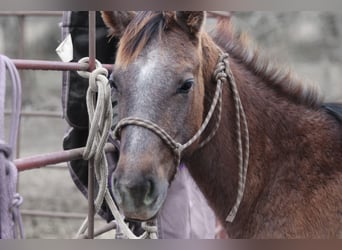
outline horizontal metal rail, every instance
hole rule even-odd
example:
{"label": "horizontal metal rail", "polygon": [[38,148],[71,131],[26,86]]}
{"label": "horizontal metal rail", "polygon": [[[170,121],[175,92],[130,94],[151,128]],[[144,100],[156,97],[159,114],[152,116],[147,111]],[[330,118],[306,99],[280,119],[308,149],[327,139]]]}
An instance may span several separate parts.
{"label": "horizontal metal rail", "polygon": [[[82,148],[79,148],[68,150],[49,153],[31,156],[29,157],[21,158],[14,160],[14,163],[19,171],[23,171],[47,166],[47,165],[51,165],[63,162],[65,162],[78,159],[82,159],[82,155],[84,151],[85,147],[80,147]],[[105,152],[115,152],[115,148],[112,144],[108,143],[105,146]]]}
{"label": "horizontal metal rail", "polygon": [[[60,112],[46,111],[23,111],[19,114],[23,117],[45,117],[58,118],[62,118],[63,116],[64,115]],[[13,113],[9,110],[5,110],[4,114],[7,116],[12,114]]]}
{"label": "horizontal metal rail", "polygon": [[[47,60],[34,60],[16,59],[12,59],[13,62],[17,68],[17,69],[26,70],[41,70],[62,71],[66,71],[70,70],[77,71],[89,71],[89,65],[84,63],[70,62],[51,61]],[[113,65],[111,64],[102,64],[103,67],[110,71],[112,70]]]}
{"label": "horizontal metal rail", "polygon": [[[63,12],[63,11],[20,11],[0,11],[0,17],[1,15],[6,16],[47,16],[45,17],[52,16],[50,17],[58,16],[62,16]],[[226,11],[207,11],[208,15],[209,16],[213,16],[218,17],[216,16],[229,17],[231,16],[231,13]]]}
{"label": "horizontal metal rail", "polygon": [[[48,211],[40,210],[36,210],[20,209],[21,214],[24,216],[29,216],[44,217],[53,218],[72,219],[82,219],[86,218],[87,214],[85,213],[66,212]],[[97,215],[96,214],[95,219],[99,220],[103,219],[99,216]]]}
{"label": "horizontal metal rail", "polygon": [[0,16],[42,16],[47,17],[62,16],[63,12],[61,11],[0,11]]}

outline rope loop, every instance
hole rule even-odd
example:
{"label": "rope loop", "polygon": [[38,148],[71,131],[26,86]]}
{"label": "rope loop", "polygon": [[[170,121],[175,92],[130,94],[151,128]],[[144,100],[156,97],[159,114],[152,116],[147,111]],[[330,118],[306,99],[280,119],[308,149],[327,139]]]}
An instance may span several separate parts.
{"label": "rope loop", "polygon": [[[89,57],[86,57],[82,58],[77,62],[84,65],[88,67],[86,68],[89,68]],[[78,74],[82,77],[88,79],[90,76],[91,72],[87,71],[77,71]],[[102,64],[97,60],[95,60],[95,66],[96,70],[98,68],[102,68]]]}

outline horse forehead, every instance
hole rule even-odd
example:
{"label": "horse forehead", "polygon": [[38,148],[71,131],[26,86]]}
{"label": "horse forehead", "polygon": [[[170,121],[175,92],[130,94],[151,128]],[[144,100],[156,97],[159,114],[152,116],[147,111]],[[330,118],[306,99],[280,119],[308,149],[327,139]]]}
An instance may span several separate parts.
{"label": "horse forehead", "polygon": [[[158,100],[157,96],[163,96],[162,92],[165,92],[165,83],[172,74],[168,73],[163,70],[165,66],[166,58],[168,53],[166,53],[159,48],[152,48],[144,53],[136,59],[136,61],[132,63],[131,68],[125,73],[127,77],[131,78],[129,93],[131,103],[130,101],[129,105],[131,110],[139,110],[144,107],[150,107],[153,111],[153,104]],[[127,76],[127,74],[134,74],[133,77]],[[156,93],[160,93],[160,95],[156,95]]]}
{"label": "horse forehead", "polygon": [[150,83],[151,83],[150,78],[157,73],[158,73],[158,68],[164,59],[163,56],[164,52],[163,54],[160,49],[155,49],[148,51],[148,53],[144,56],[139,58],[139,59],[136,65],[138,69],[137,82],[140,83],[146,84],[146,80]]}

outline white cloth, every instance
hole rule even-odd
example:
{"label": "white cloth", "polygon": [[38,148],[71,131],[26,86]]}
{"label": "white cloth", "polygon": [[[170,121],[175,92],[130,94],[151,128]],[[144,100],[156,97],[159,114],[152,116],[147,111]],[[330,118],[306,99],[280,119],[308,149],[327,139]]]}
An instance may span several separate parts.
{"label": "white cloth", "polygon": [[160,211],[157,219],[158,227],[158,237],[162,239],[214,239],[215,237],[216,218],[214,213],[208,205],[206,200],[196,184],[190,175],[186,167],[181,167],[176,174],[175,178],[171,184],[164,204]]}

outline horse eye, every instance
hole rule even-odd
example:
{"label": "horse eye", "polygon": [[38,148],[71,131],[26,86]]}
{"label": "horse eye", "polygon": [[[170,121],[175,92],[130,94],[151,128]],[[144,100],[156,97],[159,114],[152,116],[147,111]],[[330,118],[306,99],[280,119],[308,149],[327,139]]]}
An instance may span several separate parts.
{"label": "horse eye", "polygon": [[178,87],[177,93],[188,93],[192,87],[194,83],[194,80],[193,79],[189,79],[185,81],[179,89]]}
{"label": "horse eye", "polygon": [[112,88],[117,89],[117,86],[114,80],[113,79],[109,79],[109,83],[111,87]]}

